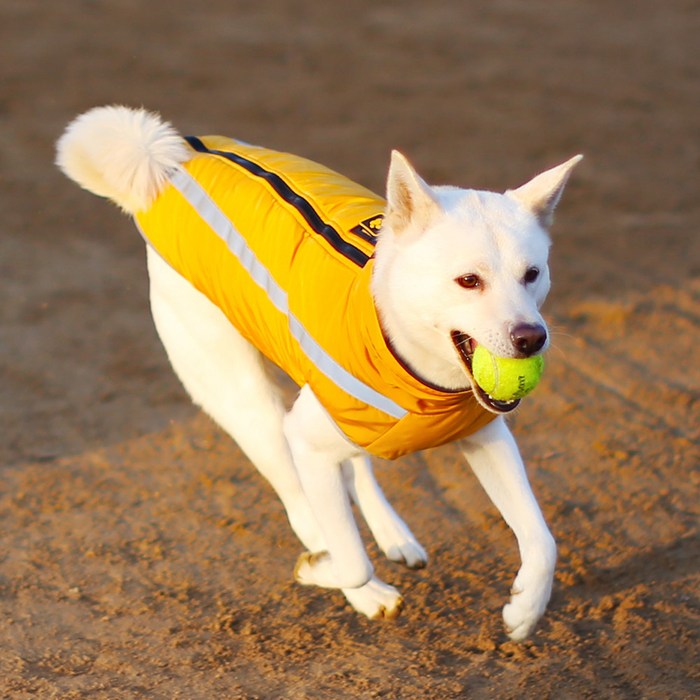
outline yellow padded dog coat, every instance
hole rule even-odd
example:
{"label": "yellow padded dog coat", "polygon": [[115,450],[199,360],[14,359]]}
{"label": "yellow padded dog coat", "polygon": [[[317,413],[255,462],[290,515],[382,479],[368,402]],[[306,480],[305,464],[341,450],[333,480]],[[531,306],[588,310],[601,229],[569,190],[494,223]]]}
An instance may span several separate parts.
{"label": "yellow padded dog coat", "polygon": [[370,289],[375,235],[380,226],[385,202],[376,195],[323,166],[298,157],[253,146],[222,137],[188,138],[194,156],[177,172],[149,209],[134,217],[145,239],[169,264],[219,307],[238,331],[301,386],[307,384],[346,436],[372,454],[388,459],[455,440],[475,432],[495,417],[479,405],[471,391],[451,392],[430,386],[413,375],[393,353],[382,333]]}

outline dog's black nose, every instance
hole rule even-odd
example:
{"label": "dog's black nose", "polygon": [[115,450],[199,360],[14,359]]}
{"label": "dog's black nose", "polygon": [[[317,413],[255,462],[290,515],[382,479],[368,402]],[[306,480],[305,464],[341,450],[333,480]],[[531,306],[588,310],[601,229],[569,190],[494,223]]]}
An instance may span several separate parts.
{"label": "dog's black nose", "polygon": [[511,332],[511,341],[521,357],[529,357],[537,353],[545,344],[547,340],[547,332],[545,327],[540,324],[533,324],[521,323],[512,327]]}

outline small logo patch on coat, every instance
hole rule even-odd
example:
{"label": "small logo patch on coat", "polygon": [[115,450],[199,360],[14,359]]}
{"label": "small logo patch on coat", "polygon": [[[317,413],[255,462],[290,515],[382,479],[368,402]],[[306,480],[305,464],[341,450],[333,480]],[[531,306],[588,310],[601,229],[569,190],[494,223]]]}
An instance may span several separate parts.
{"label": "small logo patch on coat", "polygon": [[376,238],[382,225],[384,214],[377,214],[377,215],[364,220],[358,225],[351,229],[351,233],[352,233],[372,243],[376,242]]}

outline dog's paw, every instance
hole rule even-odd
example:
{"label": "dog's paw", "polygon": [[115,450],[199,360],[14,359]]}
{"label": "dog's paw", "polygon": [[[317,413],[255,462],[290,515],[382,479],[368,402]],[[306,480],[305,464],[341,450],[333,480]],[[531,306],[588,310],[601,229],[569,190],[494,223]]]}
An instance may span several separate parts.
{"label": "dog's paw", "polygon": [[375,523],[373,533],[379,547],[390,561],[403,564],[412,569],[420,569],[426,566],[428,559],[426,551],[417,540],[409,528],[395,513],[393,518],[387,518],[380,524]]}
{"label": "dog's paw", "polygon": [[335,581],[331,567],[330,555],[327,551],[315,552],[307,552],[302,553],[298,558],[294,570],[294,577],[297,582],[303,585],[314,585],[322,587],[333,588],[337,587]]}
{"label": "dog's paw", "polygon": [[503,618],[508,636],[514,641],[520,642],[526,639],[533,631],[545,611],[551,595],[553,568],[548,567],[535,572],[527,572],[522,568],[512,585],[510,602],[503,609]]}
{"label": "dog's paw", "polygon": [[358,588],[363,586],[372,578],[372,567],[368,560],[365,566],[359,565],[340,573],[334,569],[330,554],[326,551],[312,553],[304,552],[298,558],[294,570],[295,581],[303,585],[314,585],[325,588]]}
{"label": "dog's paw", "polygon": [[403,599],[398,590],[375,577],[373,577],[369,582],[359,588],[343,589],[345,597],[355,610],[371,619],[394,619],[399,616],[403,608]]}
{"label": "dog's paw", "polygon": [[414,539],[391,543],[388,547],[382,547],[382,549],[389,560],[403,564],[409,568],[414,569],[424,568],[427,564],[428,558],[426,550]]}

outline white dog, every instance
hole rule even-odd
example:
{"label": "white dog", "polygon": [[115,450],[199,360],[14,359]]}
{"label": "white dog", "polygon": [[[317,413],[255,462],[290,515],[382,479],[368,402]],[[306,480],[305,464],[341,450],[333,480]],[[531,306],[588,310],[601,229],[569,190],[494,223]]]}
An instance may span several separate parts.
{"label": "white dog", "polygon": [[[475,383],[470,370],[472,353],[478,343],[502,357],[528,357],[546,350],[549,335],[539,309],[549,290],[548,232],[554,209],[579,155],[504,194],[427,185],[399,153],[392,154],[385,201],[335,173],[309,161],[220,137],[183,139],[156,115],[117,106],[93,109],[72,122],[59,142],[57,162],[68,176],[95,194],[106,195],[134,217],[147,243],[153,319],[173,366],[189,393],[237,442],[279,494],[294,530],[305,547],[294,572],[301,583],[341,589],[354,608],[369,617],[395,617],[404,603],[397,590],[376,578],[353,519],[350,498],[357,503],[381,549],[391,560],[422,568],[428,560],[424,549],[388,503],[373,477],[368,453],[391,457],[458,439],[466,459],[517,538],[522,561],[502,616],[511,639],[522,640],[533,631],[550,598],[557,549],[531,490],[517,446],[502,416],[519,403],[493,400]],[[281,366],[301,387],[292,409],[286,413],[261,361],[261,352]]]}

